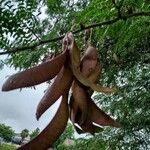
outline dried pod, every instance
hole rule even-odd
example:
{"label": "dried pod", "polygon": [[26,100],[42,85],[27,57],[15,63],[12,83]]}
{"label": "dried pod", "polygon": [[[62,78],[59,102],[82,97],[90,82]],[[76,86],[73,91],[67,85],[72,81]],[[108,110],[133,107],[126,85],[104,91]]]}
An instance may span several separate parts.
{"label": "dried pod", "polygon": [[62,67],[66,59],[67,51],[64,52],[52,59],[39,65],[21,72],[15,74],[9,77],[3,85],[2,90],[3,91],[7,91],[15,89],[24,87],[28,87],[39,84],[46,81],[51,79],[55,77]]}
{"label": "dried pod", "polygon": [[[82,112],[80,117],[80,121],[78,122],[80,126],[86,119],[87,117],[87,96],[88,96],[85,90],[83,89],[81,84],[76,80],[75,80],[72,85],[73,97],[74,102],[73,102],[76,107],[75,113],[72,113],[72,115],[76,116],[77,112],[77,110],[81,110],[79,111]],[[91,72],[95,69],[97,62],[97,57],[98,57],[96,49],[90,46],[89,46],[86,51],[82,59],[80,67],[81,69],[81,71],[86,77],[90,75]]]}
{"label": "dried pod", "polygon": [[[93,124],[90,117],[91,115],[91,109],[89,105],[88,106],[88,113],[86,118],[82,124],[81,125],[81,121],[82,113],[83,113],[79,108],[79,107],[76,102],[75,100],[74,102],[73,96],[71,96],[70,105],[70,118],[73,124],[75,129],[77,132],[78,133],[80,134],[88,132],[92,134],[97,133],[103,131],[103,128],[100,127]],[[76,126],[75,122],[76,123],[83,129],[81,129],[77,126]]]}
{"label": "dried pod", "polygon": [[120,124],[113,119],[98,107],[92,100],[93,99],[89,99],[89,103],[91,107],[91,120],[96,123],[103,126],[107,126],[120,127]]}
{"label": "dried pod", "polygon": [[87,116],[88,106],[87,101],[88,93],[81,87],[79,82],[76,80],[75,80],[72,86],[72,90],[73,98],[75,102],[76,105],[77,103],[78,107],[78,108],[81,112],[80,121],[77,123],[80,125],[86,120]]}
{"label": "dried pod", "polygon": [[42,132],[35,138],[28,143],[18,148],[18,150],[46,150],[52,146],[52,145],[58,138],[63,132],[67,124],[69,112],[68,108],[68,104],[67,100],[68,96],[68,93],[66,93],[62,96],[62,100],[60,105],[57,111],[57,112],[52,120]]}
{"label": "dried pod", "polygon": [[36,113],[36,115],[37,121],[43,113],[53,104],[54,104],[56,100],[58,100],[61,95],[66,91],[69,90],[72,82],[73,77],[72,74],[71,70],[67,67],[63,67],[57,76],[55,80],[51,86],[50,86],[45,94],[38,105]]}
{"label": "dried pod", "polygon": [[90,74],[88,78],[91,82],[96,83],[97,83],[101,75],[102,70],[102,66],[100,62],[98,61],[95,67],[95,68]]}
{"label": "dried pod", "polygon": [[76,118],[78,118],[78,113],[80,117],[79,108],[78,110],[78,105],[74,100],[73,95],[71,95],[69,105],[70,110],[69,117],[70,115],[70,119],[74,125],[75,121],[76,123]]}
{"label": "dried pod", "polygon": [[55,101],[59,99],[59,98],[65,91],[69,90],[73,79],[73,76],[71,71],[69,67],[68,66],[64,66],[59,73],[55,79],[52,85],[50,86],[38,105],[36,113],[36,118],[39,119],[42,114],[53,104],[54,104]]}
{"label": "dried pod", "polygon": [[91,46],[89,46],[85,52],[81,60],[81,64],[80,65],[81,71],[83,74],[84,75],[87,77],[94,71],[96,66],[98,62],[98,56],[96,48],[95,48]]}
{"label": "dried pod", "polygon": [[[84,120],[83,124],[80,125],[81,124],[79,124],[82,129],[83,131],[83,133],[89,132],[90,133],[93,135],[97,132],[103,131],[103,128],[99,127],[94,125],[91,119],[92,113],[92,109],[89,102],[90,98],[91,97],[87,96],[87,100],[86,98],[88,108],[87,112],[87,116],[85,122]],[[83,89],[84,91],[84,88]]]}
{"label": "dried pod", "polygon": [[80,82],[85,86],[89,87],[95,91],[100,92],[107,93],[111,93],[115,91],[116,89],[108,87],[103,87],[99,86],[94,83],[93,83],[84,75],[82,74],[84,73],[81,73],[79,65],[80,63],[80,51],[77,46],[76,44],[73,36],[72,33],[69,33],[67,37],[66,38],[68,37],[69,45],[68,44],[68,49],[70,53],[70,66],[74,75],[77,79]]}

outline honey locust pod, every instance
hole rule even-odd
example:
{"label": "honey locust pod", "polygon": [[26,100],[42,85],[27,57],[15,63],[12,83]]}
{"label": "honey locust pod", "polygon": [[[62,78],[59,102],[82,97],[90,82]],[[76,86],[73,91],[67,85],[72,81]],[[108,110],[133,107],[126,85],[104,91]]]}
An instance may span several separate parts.
{"label": "honey locust pod", "polygon": [[28,143],[18,148],[18,150],[46,150],[52,146],[52,145],[58,138],[63,132],[67,124],[69,113],[68,107],[68,103],[67,99],[68,97],[68,93],[64,93],[62,97],[62,99],[59,107],[53,119],[52,120],[42,132],[36,137]]}
{"label": "honey locust pod", "polygon": [[80,51],[77,46],[76,44],[73,36],[72,33],[70,33],[64,38],[68,38],[69,43],[68,48],[68,49],[70,53],[70,66],[74,75],[77,79],[80,82],[85,86],[92,88],[94,91],[106,93],[110,93],[115,92],[116,89],[108,87],[103,87],[99,86],[94,83],[93,83],[82,73],[81,73],[79,65],[80,63]]}
{"label": "honey locust pod", "polygon": [[92,99],[89,99],[89,104],[91,107],[91,116],[90,116],[92,121],[97,124],[103,126],[108,126],[117,127],[121,127],[121,125],[113,119],[103,111],[94,103]]}
{"label": "honey locust pod", "polygon": [[71,95],[69,105],[70,111],[69,115],[70,119],[74,125],[75,122],[76,124],[77,118],[79,118],[81,115],[77,102],[74,101],[73,95]]}
{"label": "honey locust pod", "polygon": [[55,77],[60,70],[64,64],[66,59],[67,51],[64,51],[64,52],[54,58],[39,65],[26,70],[15,74],[9,77],[3,85],[2,90],[3,91],[7,91],[19,88],[28,87],[36,85],[51,79]]}
{"label": "honey locust pod", "polygon": [[75,80],[73,83],[72,88],[72,93],[74,101],[77,105],[78,106],[78,110],[82,111],[81,112],[80,121],[77,123],[80,125],[86,120],[87,116],[88,107],[87,102],[87,96],[88,96],[86,92],[87,91],[82,90],[84,89],[78,84],[80,84],[79,82]]}
{"label": "honey locust pod", "polygon": [[84,75],[87,77],[94,71],[99,59],[98,60],[98,56],[96,48],[95,48],[91,46],[89,46],[86,50],[81,60],[81,64],[80,65],[81,71],[83,74]]}
{"label": "honey locust pod", "polygon": [[[72,85],[72,97],[74,101],[74,105],[76,104],[78,108],[81,112],[80,121],[77,123],[80,125],[86,120],[87,116],[87,108],[88,110],[87,103],[87,98],[88,94],[82,87],[83,85],[75,79]],[[90,46],[91,47],[88,47],[83,56],[81,62],[80,66],[81,70],[81,71],[86,77],[90,75],[92,71],[94,71],[95,70],[98,58],[97,51],[95,48]],[[76,116],[77,112],[77,109],[73,111],[75,111],[75,114],[72,116]]]}
{"label": "honey locust pod", "polygon": [[[79,111],[79,107],[76,102],[76,100],[75,102],[72,95],[70,101],[69,107],[70,105],[70,118],[74,126],[74,127],[77,132],[77,133],[82,134],[88,132],[94,135],[94,133],[97,133],[103,131],[103,128],[102,128],[98,126],[94,125],[90,118],[91,112],[90,106],[88,106],[88,113],[86,118],[82,124],[81,123],[81,117],[83,112],[80,109]],[[81,128],[81,129],[78,127],[79,125]],[[75,125],[78,124],[78,126]]]}
{"label": "honey locust pod", "polygon": [[41,100],[37,107],[36,114],[36,115],[37,121],[43,113],[53,104],[54,104],[64,92],[69,90],[72,82],[73,78],[72,72],[68,66],[69,65],[64,65],[58,74],[51,86],[49,86],[49,87],[45,94]]}

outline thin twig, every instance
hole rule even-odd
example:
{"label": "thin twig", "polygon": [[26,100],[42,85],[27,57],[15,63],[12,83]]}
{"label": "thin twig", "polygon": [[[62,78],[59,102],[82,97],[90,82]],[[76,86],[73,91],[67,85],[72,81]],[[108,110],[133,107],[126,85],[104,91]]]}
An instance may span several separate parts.
{"label": "thin twig", "polygon": [[[88,26],[86,26],[83,28],[79,29],[75,31],[73,31],[73,34],[76,34],[82,31],[87,29],[94,28],[106,25],[110,25],[115,23],[119,21],[120,20],[126,20],[133,17],[146,16],[150,16],[150,12],[139,12],[135,13],[124,16],[117,17],[113,19],[110,19],[110,20],[97,23],[92,24]],[[55,42],[59,40],[62,40],[64,37],[64,35],[60,36],[55,38],[42,41],[37,42],[31,45],[30,45],[23,47],[11,48],[13,49],[8,51],[2,52],[0,52],[0,55],[9,54],[10,54],[23,51],[36,48],[37,47],[41,45],[46,44],[51,42]]]}

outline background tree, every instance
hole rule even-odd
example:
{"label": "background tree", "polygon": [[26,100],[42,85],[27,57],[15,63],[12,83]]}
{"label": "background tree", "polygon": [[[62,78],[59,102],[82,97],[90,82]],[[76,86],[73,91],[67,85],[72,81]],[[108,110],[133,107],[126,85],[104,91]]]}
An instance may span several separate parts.
{"label": "background tree", "polygon": [[[75,1],[65,0],[52,0],[40,1],[36,0],[30,1],[30,0],[14,2],[8,0],[0,2],[0,28],[0,54],[8,54],[6,59],[2,61],[0,66],[6,64],[20,69],[24,69],[35,65],[41,61],[44,55],[51,53],[59,53],[61,46],[61,40],[64,34],[68,32],[74,24],[74,33],[81,51],[85,50],[84,43],[84,30],[88,28],[93,28],[93,32],[91,42],[97,48],[103,64],[103,73],[99,82],[103,85],[108,86],[115,85],[118,89],[117,93],[111,95],[97,94],[96,92],[95,100],[103,110],[114,116],[122,123],[122,129],[107,128],[95,138],[103,141],[109,149],[144,149],[146,150],[150,148],[150,130],[149,121],[150,112],[149,108],[150,104],[150,52],[150,4],[148,1],[134,0],[114,0],[110,1],[102,0],[81,0]],[[41,18],[41,13],[45,11],[45,18]]]}
{"label": "background tree", "polygon": [[54,142],[53,148],[59,150],[65,150],[66,148],[66,146],[64,146],[64,141],[67,139],[73,139],[74,141],[74,134],[73,136],[74,132],[72,124],[68,123],[68,124],[64,132],[63,133],[55,143]]}
{"label": "background tree", "polygon": [[11,142],[11,140],[15,134],[11,127],[4,124],[0,124],[0,137],[2,138],[7,142]]}
{"label": "background tree", "polygon": [[29,132],[29,130],[28,129],[24,129],[23,131],[22,129],[20,136],[21,134],[22,142],[27,136],[28,138]]}
{"label": "background tree", "polygon": [[32,132],[30,135],[30,138],[31,140],[37,136],[40,132],[40,130],[41,129],[37,128],[33,131]]}

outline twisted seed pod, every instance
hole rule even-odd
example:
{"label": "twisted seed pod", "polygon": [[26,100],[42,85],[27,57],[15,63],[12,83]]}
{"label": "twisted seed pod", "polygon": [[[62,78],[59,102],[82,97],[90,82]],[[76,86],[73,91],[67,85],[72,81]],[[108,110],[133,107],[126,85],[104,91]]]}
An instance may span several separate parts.
{"label": "twisted seed pod", "polygon": [[91,46],[89,46],[85,52],[81,60],[80,69],[81,67],[81,72],[82,72],[84,76],[89,77],[90,74],[94,71],[96,66],[98,62],[98,56],[96,48],[95,48]]}
{"label": "twisted seed pod", "polygon": [[3,85],[2,90],[3,91],[7,91],[19,88],[28,87],[39,84],[46,81],[51,79],[55,77],[62,67],[66,59],[66,57],[67,51],[64,52],[52,59],[39,65],[21,72],[15,74],[9,77]]}
{"label": "twisted seed pod", "polygon": [[[87,101],[88,93],[83,89],[81,84],[76,80],[75,79],[72,85],[72,89],[73,93],[74,105],[76,104],[81,113],[80,120],[79,122],[78,120],[78,124],[80,125],[86,120],[87,116],[87,111],[88,109],[87,104],[88,106]],[[87,77],[94,71],[97,63],[98,58],[97,51],[94,47],[89,46],[85,52],[82,58],[81,65],[80,63],[81,72]],[[71,113],[75,116],[77,115],[77,109],[73,111],[75,111],[75,113]],[[79,58],[77,57],[78,58],[74,60],[76,60]]]}
{"label": "twisted seed pod", "polygon": [[79,65],[80,63],[80,51],[77,46],[76,44],[73,36],[72,33],[69,33],[66,38],[68,37],[68,41],[70,41],[67,43],[70,43],[68,47],[68,49],[70,53],[70,66],[74,75],[77,79],[80,82],[85,86],[89,87],[95,91],[100,92],[107,93],[111,93],[115,91],[116,89],[108,87],[103,87],[99,86],[94,83],[91,82],[86,76],[81,73]]}
{"label": "twisted seed pod", "polygon": [[36,112],[36,115],[37,121],[43,113],[53,104],[54,104],[54,101],[55,103],[57,99],[58,100],[61,95],[66,91],[68,91],[71,85],[73,78],[72,72],[71,71],[69,67],[68,66],[64,66],[59,73],[55,79],[52,85],[50,86],[45,94],[38,105]]}
{"label": "twisted seed pod", "polygon": [[20,150],[46,150],[50,147],[52,146],[52,145],[58,138],[63,132],[67,124],[69,114],[68,105],[67,98],[68,100],[68,93],[66,93],[62,96],[62,100],[60,105],[57,111],[57,112],[52,120],[42,132],[35,138],[28,143],[24,145],[17,149]]}
{"label": "twisted seed pod", "polygon": [[98,60],[94,70],[92,71],[88,77],[89,80],[94,83],[98,82],[99,79],[101,75],[102,70],[102,66],[100,62]]}
{"label": "twisted seed pod", "polygon": [[[98,61],[94,71],[90,74],[88,78],[91,82],[96,83],[97,83],[100,77],[102,69],[102,67],[99,61]],[[90,97],[91,96],[93,96],[91,95],[95,92],[90,88],[88,88],[87,91]]]}

